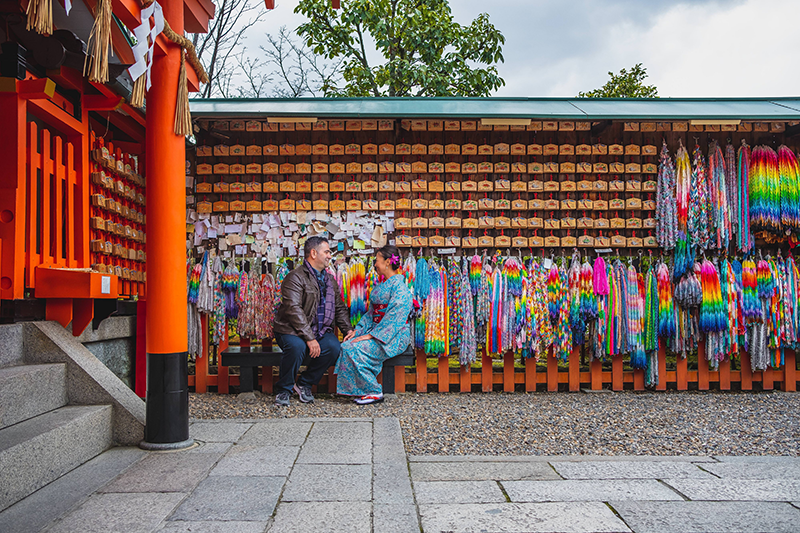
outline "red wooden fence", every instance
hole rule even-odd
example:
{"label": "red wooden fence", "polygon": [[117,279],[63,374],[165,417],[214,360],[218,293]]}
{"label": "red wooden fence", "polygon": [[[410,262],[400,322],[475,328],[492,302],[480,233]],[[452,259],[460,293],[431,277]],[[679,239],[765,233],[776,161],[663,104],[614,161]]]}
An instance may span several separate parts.
{"label": "red wooden fence", "polygon": [[[395,367],[395,391],[438,392],[461,392],[502,390],[506,392],[521,391],[578,391],[582,389],[599,390],[607,386],[613,391],[632,390],[645,390],[645,371],[625,369],[623,357],[613,357],[610,370],[599,361],[593,361],[588,365],[580,365],[580,351],[578,347],[570,354],[568,368],[559,367],[559,362],[551,356],[538,364],[532,359],[524,360],[524,368],[516,368],[513,354],[505,354],[500,367],[495,367],[492,357],[482,355],[480,368],[461,367],[452,370],[446,357],[439,358],[435,369],[429,369],[425,355],[418,352],[415,367]],[[669,389],[686,390],[731,390],[735,384],[742,390],[753,390],[756,383],[763,390],[770,390],[777,386],[786,391],[795,391],[797,386],[795,351],[785,351],[785,365],[779,369],[769,369],[762,372],[751,373],[748,353],[741,351],[739,361],[740,370],[732,370],[730,360],[722,362],[717,370],[711,370],[703,357],[704,348],[701,343],[696,369],[688,370],[688,359],[677,359],[675,370],[667,370],[667,355],[662,347],[658,359],[660,381],[655,390],[662,391]],[[239,387],[239,376],[229,373],[228,367],[218,366],[217,374],[209,373],[209,346],[204,342],[204,352],[195,362],[195,374],[189,376],[189,386],[199,393],[206,393],[210,387],[216,387],[219,393],[229,393],[231,387]],[[277,368],[263,366],[259,381],[263,393],[272,393],[274,383],[277,379]],[[335,392],[335,377],[331,368],[319,385],[320,391]],[[228,346],[227,340],[218,347],[219,352]],[[207,332],[207,318],[203,316],[203,329]],[[249,338],[242,341],[249,344]]]}

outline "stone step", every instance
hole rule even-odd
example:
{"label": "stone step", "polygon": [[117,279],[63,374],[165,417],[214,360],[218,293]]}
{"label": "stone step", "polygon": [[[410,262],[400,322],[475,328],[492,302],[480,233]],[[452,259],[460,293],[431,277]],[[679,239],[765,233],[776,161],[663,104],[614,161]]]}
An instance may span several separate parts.
{"label": "stone step", "polygon": [[16,324],[0,325],[0,367],[5,367],[23,364],[24,349],[23,348],[23,324],[20,323]]}
{"label": "stone step", "polygon": [[146,456],[147,452],[137,447],[115,447],[104,452],[62,476],[6,509],[0,512],[0,532],[37,533],[56,520],[81,504],[88,498],[131,466]]}
{"label": "stone step", "polygon": [[43,364],[41,365],[24,365],[0,368],[0,429],[2,429],[66,405],[67,401],[66,380],[66,364]]}
{"label": "stone step", "polygon": [[112,445],[112,427],[111,423],[112,409],[111,405],[93,405],[89,406],[65,406],[0,430],[0,510],[4,509],[101,453]]}

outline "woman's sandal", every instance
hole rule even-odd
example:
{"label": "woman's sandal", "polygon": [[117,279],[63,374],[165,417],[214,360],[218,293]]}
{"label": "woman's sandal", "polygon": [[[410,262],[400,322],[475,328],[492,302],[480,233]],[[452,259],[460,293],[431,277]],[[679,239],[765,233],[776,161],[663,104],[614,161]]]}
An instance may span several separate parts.
{"label": "woman's sandal", "polygon": [[359,398],[354,399],[354,403],[361,405],[366,405],[375,403],[379,403],[384,401],[383,395],[366,395]]}

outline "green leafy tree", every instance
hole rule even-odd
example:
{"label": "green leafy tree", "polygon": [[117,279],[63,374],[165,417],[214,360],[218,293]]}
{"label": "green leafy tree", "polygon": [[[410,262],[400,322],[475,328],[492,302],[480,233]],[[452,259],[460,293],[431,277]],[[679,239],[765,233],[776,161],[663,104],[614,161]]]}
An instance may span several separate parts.
{"label": "green leafy tree", "polygon": [[622,68],[617,76],[612,72],[608,72],[611,79],[602,87],[588,92],[580,92],[578,97],[595,98],[658,98],[657,89],[655,85],[644,85],[643,81],[648,76],[645,69],[640,62],[634,66],[630,71]]}
{"label": "green leafy tree", "polygon": [[[332,9],[330,0],[301,0],[294,12],[302,14],[309,20],[298,27],[297,32],[314,53],[332,60],[342,59],[343,86],[328,84],[322,88],[326,96],[362,97],[367,96],[487,96],[505,83],[499,75],[496,65],[503,61],[502,50],[506,38],[490,23],[488,14],[481,14],[466,27],[455,22],[447,0],[342,0],[340,10]],[[372,61],[376,55],[382,59],[376,64]],[[378,54],[367,54],[374,47]]]}

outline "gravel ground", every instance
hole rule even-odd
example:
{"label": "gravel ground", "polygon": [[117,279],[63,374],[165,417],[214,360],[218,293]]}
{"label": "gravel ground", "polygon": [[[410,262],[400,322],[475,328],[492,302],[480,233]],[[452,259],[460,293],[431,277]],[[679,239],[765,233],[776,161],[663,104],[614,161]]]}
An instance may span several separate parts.
{"label": "gravel ground", "polygon": [[344,398],[318,394],[314,404],[302,405],[293,395],[291,407],[280,409],[274,406],[272,396],[259,395],[256,400],[239,400],[236,395],[190,394],[190,417],[199,419],[329,417],[396,417],[400,419],[407,453],[415,455],[800,455],[800,393],[676,392],[645,393],[619,392],[615,393],[521,393],[463,394],[411,393],[388,397],[384,403],[370,406],[359,406]]}

